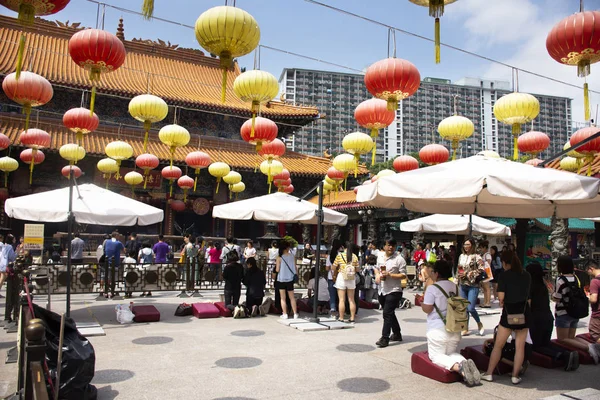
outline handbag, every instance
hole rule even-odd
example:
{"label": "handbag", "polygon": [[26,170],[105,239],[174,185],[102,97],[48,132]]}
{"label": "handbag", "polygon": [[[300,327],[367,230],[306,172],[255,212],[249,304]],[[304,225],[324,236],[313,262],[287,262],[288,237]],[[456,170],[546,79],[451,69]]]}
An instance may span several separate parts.
{"label": "handbag", "polygon": [[[514,314],[508,314],[508,310],[507,313],[507,321],[509,325],[524,325],[526,324],[526,320],[525,313],[527,306],[528,302],[526,298],[524,307],[522,313]],[[528,293],[530,293],[530,286],[528,286],[527,294]]]}
{"label": "handbag", "polygon": [[[297,273],[293,273],[293,283],[297,283],[299,282],[299,278]],[[289,265],[285,260],[286,259],[281,258],[281,260],[285,263],[287,267],[290,272],[294,272],[293,271]]]}

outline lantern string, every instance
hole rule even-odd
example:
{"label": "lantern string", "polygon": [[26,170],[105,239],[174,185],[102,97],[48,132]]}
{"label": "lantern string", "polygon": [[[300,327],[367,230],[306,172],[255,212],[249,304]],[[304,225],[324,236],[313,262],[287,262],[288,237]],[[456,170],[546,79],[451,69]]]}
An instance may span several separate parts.
{"label": "lantern string", "polygon": [[580,0],[580,12],[584,12],[584,0]]}
{"label": "lantern string", "polygon": [[[391,53],[391,57],[396,58],[396,40],[395,31],[392,27],[388,29],[387,42],[387,54],[388,58],[390,58],[390,54]],[[390,48],[391,49],[393,50],[390,52]]]}
{"label": "lantern string", "polygon": [[102,28],[100,29],[104,30],[105,28],[105,21],[106,5],[104,4],[102,8],[102,13],[101,26]]}

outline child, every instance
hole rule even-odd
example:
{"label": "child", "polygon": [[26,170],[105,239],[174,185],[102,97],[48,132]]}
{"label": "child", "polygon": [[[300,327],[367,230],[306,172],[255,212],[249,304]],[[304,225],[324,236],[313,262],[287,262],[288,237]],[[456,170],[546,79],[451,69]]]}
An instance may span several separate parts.
{"label": "child", "polygon": [[[327,281],[324,276],[327,271],[322,271],[319,277],[318,300],[317,312],[320,316],[329,313],[324,309],[328,308],[330,298]],[[308,290],[308,294],[309,300],[312,296],[314,291],[315,281],[315,267],[312,267],[310,275],[310,279],[307,286]]]}
{"label": "child", "polygon": [[365,279],[364,288],[361,292],[362,296],[362,299],[368,302],[373,302],[378,296],[378,285],[375,281],[375,271],[377,260],[377,256],[372,254],[366,257],[366,263],[363,268],[361,272]]}

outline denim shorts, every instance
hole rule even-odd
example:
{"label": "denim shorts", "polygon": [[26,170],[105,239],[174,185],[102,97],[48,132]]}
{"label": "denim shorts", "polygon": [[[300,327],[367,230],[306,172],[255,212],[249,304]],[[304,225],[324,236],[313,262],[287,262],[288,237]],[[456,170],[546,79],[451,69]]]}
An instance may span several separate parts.
{"label": "denim shorts", "polygon": [[555,319],[555,326],[558,328],[577,328],[578,323],[579,319],[574,318],[566,314],[564,315],[556,316]]}

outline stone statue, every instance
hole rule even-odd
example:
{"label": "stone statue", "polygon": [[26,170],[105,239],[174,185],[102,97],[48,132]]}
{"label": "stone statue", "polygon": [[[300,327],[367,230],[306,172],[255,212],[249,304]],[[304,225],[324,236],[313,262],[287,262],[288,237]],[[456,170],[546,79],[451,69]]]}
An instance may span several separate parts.
{"label": "stone statue", "polygon": [[333,225],[332,228],[330,238],[331,241],[335,240],[340,238],[340,227],[337,225]]}
{"label": "stone statue", "polygon": [[312,226],[304,224],[306,225],[303,225],[302,234],[302,239],[303,243],[311,243],[311,227]]}
{"label": "stone statue", "polygon": [[425,239],[424,234],[421,232],[415,232],[411,241],[412,247],[413,245],[413,250],[416,250],[417,248],[417,244],[422,243],[424,243]]}
{"label": "stone statue", "polygon": [[551,220],[551,234],[548,236],[552,243],[551,254],[552,252],[552,274],[556,276],[557,270],[557,258],[562,255],[568,255],[568,219],[559,219],[554,215]]}
{"label": "stone statue", "polygon": [[369,217],[367,224],[367,230],[368,232],[367,239],[369,242],[373,241],[377,241],[377,235],[378,227],[376,221],[373,217]]}

